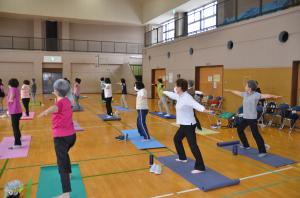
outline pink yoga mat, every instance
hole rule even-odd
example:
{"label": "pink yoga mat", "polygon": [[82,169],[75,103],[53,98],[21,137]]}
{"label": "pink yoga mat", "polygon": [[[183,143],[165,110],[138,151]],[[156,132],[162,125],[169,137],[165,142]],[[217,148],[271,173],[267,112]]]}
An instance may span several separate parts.
{"label": "pink yoga mat", "polygon": [[27,115],[26,117],[26,113],[24,111],[22,116],[21,119],[22,120],[33,120],[35,113],[36,112],[30,112],[28,117]]}
{"label": "pink yoga mat", "polygon": [[18,158],[27,157],[30,145],[31,140],[31,136],[27,135],[28,136],[24,136],[21,138],[22,144],[22,148],[16,149],[10,149],[8,148],[14,145],[14,137],[4,137],[1,143],[0,144],[0,159]]}
{"label": "pink yoga mat", "polygon": [[80,127],[80,125],[75,121],[73,121],[74,128],[76,132],[80,131],[84,131],[84,129]]}

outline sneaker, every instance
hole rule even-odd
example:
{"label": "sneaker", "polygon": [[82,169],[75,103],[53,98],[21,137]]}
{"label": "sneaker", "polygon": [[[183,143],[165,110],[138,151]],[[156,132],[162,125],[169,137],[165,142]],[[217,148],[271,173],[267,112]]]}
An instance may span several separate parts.
{"label": "sneaker", "polygon": [[154,164],[150,167],[150,173],[155,173],[156,169],[156,166],[158,165]]}
{"label": "sneaker", "polygon": [[191,171],[191,174],[197,174],[205,172],[203,171],[194,169],[194,170]]}
{"label": "sneaker", "polygon": [[106,117],[107,119],[112,118],[114,117],[110,115],[107,115]]}
{"label": "sneaker", "polygon": [[22,147],[22,145],[15,145],[8,148],[11,150],[16,149],[21,149]]}
{"label": "sneaker", "polygon": [[271,145],[265,144],[265,147],[267,151],[270,150],[271,147],[269,146]]}
{"label": "sneaker", "polygon": [[262,153],[258,154],[258,157],[262,158],[263,157],[267,156],[269,154],[265,153]]}
{"label": "sneaker", "polygon": [[146,142],[150,141],[150,139],[142,139],[141,142]]}
{"label": "sneaker", "polygon": [[249,147],[245,147],[242,145],[240,145],[240,148],[248,150],[251,148]]}
{"label": "sneaker", "polygon": [[154,173],[155,174],[157,175],[161,174],[162,170],[161,165],[156,165],[156,167]]}
{"label": "sneaker", "polygon": [[122,135],[118,136],[116,136],[115,139],[119,139],[124,136]]}
{"label": "sneaker", "polygon": [[182,160],[178,158],[174,160],[178,161],[176,162],[180,162],[187,163],[188,162],[187,158],[186,160]]}
{"label": "sneaker", "polygon": [[70,198],[70,193],[64,193],[60,195],[53,198]]}
{"label": "sneaker", "polygon": [[167,117],[171,117],[171,115],[170,114],[166,114],[163,116]]}
{"label": "sneaker", "polygon": [[158,112],[159,115],[163,115],[163,112]]}

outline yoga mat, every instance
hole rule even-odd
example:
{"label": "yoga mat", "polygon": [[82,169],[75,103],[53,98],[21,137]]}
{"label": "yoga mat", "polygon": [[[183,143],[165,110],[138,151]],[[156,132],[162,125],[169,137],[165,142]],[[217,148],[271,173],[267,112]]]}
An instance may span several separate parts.
{"label": "yoga mat", "polygon": [[0,159],[4,159],[17,158],[27,157],[30,145],[31,140],[31,136],[27,135],[21,138],[22,146],[22,148],[16,149],[10,149],[8,148],[14,145],[14,137],[4,137],[1,143],[0,144]]}
{"label": "yoga mat", "polygon": [[[62,194],[62,189],[60,179],[60,175],[59,175],[57,166],[44,166],[46,167],[41,167],[40,175],[39,177],[38,188],[36,196],[38,198],[52,198]],[[87,197],[81,175],[80,173],[80,169],[78,164],[73,164],[72,167],[71,185],[72,191],[70,195],[71,198],[85,198]]]}
{"label": "yoga mat", "polygon": [[26,114],[24,111],[20,120],[33,120],[35,113],[36,112],[29,112],[29,116],[26,116]]}
{"label": "yoga mat", "polygon": [[240,142],[241,141],[230,141],[228,142],[218,142],[217,145],[219,147],[229,146],[238,144],[239,146]]}
{"label": "yoga mat", "polygon": [[[216,131],[202,127],[202,130],[200,130],[196,128],[196,133],[200,135],[207,136],[205,135],[217,134],[220,132]],[[179,127],[179,125],[175,123],[172,123],[173,126]]]}
{"label": "yoga mat", "polygon": [[108,117],[108,115],[106,114],[97,114],[98,118],[102,119],[104,121],[118,121],[122,119],[119,117],[111,116],[113,117]]}
{"label": "yoga mat", "polygon": [[34,102],[36,103],[30,102],[29,105],[32,106],[41,106],[41,102],[39,101]]}
{"label": "yoga mat", "polygon": [[237,179],[231,179],[207,167],[205,172],[197,174],[191,174],[191,172],[194,168],[194,165],[195,161],[190,159],[189,158],[187,163],[179,162],[175,161],[176,158],[179,158],[175,155],[171,155],[173,156],[169,156],[159,157],[157,158],[160,162],[185,179],[200,189],[204,191],[207,191],[225,187],[239,184],[241,180]]}
{"label": "yoga mat", "polygon": [[141,150],[146,149],[161,148],[165,148],[165,145],[162,144],[156,140],[152,137],[151,138],[149,141],[142,142],[143,137],[140,136],[137,129],[134,129],[130,130],[122,130],[123,135],[128,134],[128,138],[137,148],[137,149]]}
{"label": "yoga mat", "polygon": [[[252,159],[263,163],[274,167],[279,167],[291,164],[296,163],[296,161],[274,154],[268,153],[268,155],[264,157],[258,157],[258,150],[254,148],[246,149],[240,148],[238,145],[238,153],[239,155],[243,155]],[[229,151],[232,151],[232,145],[228,146],[224,146],[220,148],[222,148]]]}
{"label": "yoga mat", "polygon": [[79,123],[78,123],[75,121],[73,121],[74,128],[76,132],[80,131],[84,131],[84,129],[80,127]]}
{"label": "yoga mat", "polygon": [[150,112],[150,114],[158,116],[165,119],[176,119],[176,116],[171,114],[171,116],[165,116],[166,114],[167,113],[159,114],[159,112]]}
{"label": "yoga mat", "polygon": [[134,111],[131,109],[125,108],[121,106],[113,106],[113,108],[114,108],[118,111],[126,111],[124,112]]}

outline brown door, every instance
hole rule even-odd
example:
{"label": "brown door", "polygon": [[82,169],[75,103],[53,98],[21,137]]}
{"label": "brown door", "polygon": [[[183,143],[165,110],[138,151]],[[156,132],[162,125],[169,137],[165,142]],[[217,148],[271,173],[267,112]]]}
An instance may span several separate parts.
{"label": "brown door", "polygon": [[300,61],[295,61],[293,62],[292,75],[292,81],[291,98],[291,105],[293,106],[300,105]]}
{"label": "brown door", "polygon": [[157,80],[160,78],[163,79],[165,87],[166,85],[166,80],[165,82],[166,73],[166,69],[153,69],[152,72],[152,88],[151,92],[152,94],[152,98],[158,98],[158,96],[156,90],[156,86],[153,85],[156,84],[157,84]]}
{"label": "brown door", "polygon": [[195,78],[196,79],[195,86],[196,90],[200,90],[200,91],[204,92],[204,95],[211,95],[215,97],[218,96],[223,96],[223,66],[202,66],[204,67],[199,66],[201,67],[196,67]]}

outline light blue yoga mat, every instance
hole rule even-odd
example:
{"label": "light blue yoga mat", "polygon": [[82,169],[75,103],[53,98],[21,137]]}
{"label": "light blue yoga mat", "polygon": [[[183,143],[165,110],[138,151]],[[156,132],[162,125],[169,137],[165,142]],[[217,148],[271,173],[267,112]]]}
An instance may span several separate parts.
{"label": "light blue yoga mat", "polygon": [[125,107],[119,106],[114,106],[112,107],[119,111],[123,111],[128,112],[133,111],[133,109],[123,108]]}
{"label": "light blue yoga mat", "polygon": [[[62,188],[61,184],[60,177],[57,166],[44,166],[46,167],[41,167],[39,179],[38,188],[36,196],[38,198],[52,198],[61,194],[62,194]],[[73,164],[72,167],[71,186],[72,190],[70,198],[85,198],[87,197],[82,179],[80,172],[80,169],[78,164]]]}
{"label": "light blue yoga mat", "polygon": [[122,130],[122,132],[124,135],[128,134],[128,138],[137,148],[141,150],[146,149],[160,148],[164,148],[166,146],[155,140],[152,136],[151,139],[148,141],[142,142],[143,137],[140,136],[137,129],[134,129],[130,130]]}

